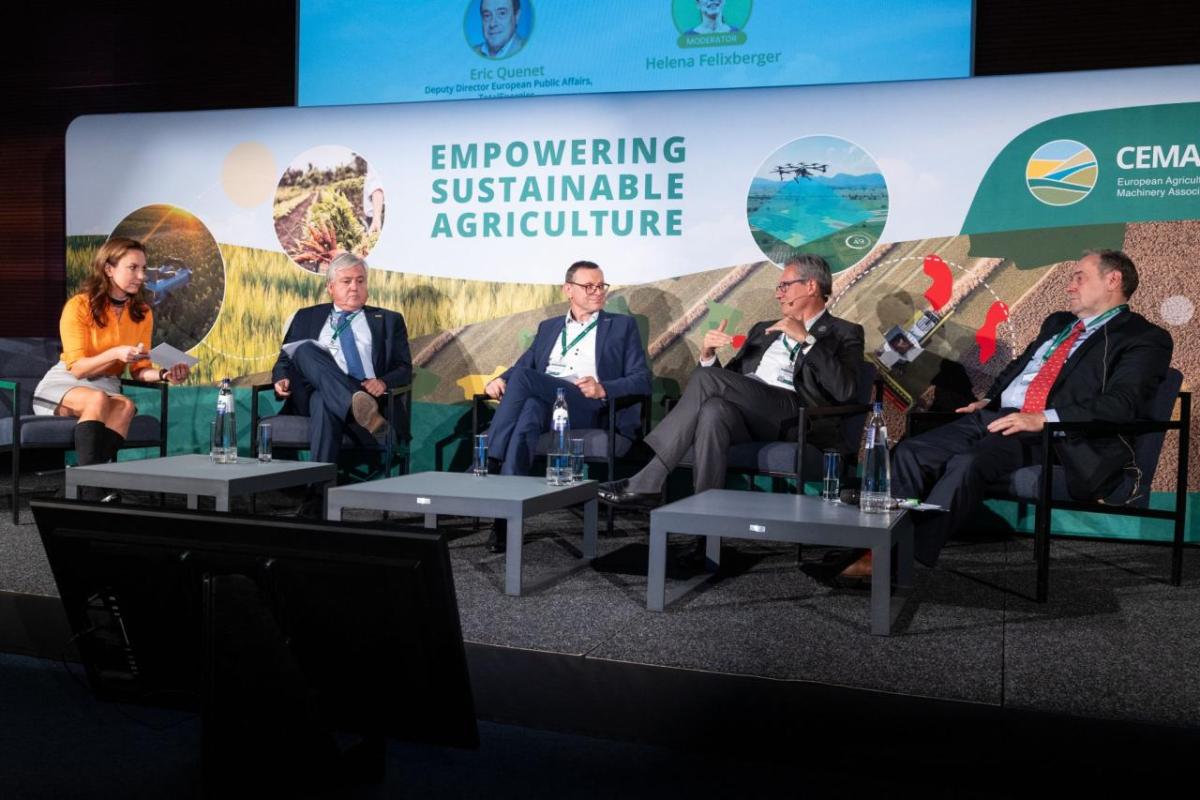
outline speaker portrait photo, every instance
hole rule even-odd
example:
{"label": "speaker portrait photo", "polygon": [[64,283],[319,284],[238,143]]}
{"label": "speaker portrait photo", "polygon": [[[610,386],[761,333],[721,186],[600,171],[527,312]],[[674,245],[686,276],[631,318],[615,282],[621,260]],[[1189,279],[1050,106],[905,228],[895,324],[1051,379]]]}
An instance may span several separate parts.
{"label": "speaker portrait photo", "polygon": [[520,52],[527,40],[532,29],[533,13],[530,0],[472,0],[468,6],[464,23],[465,33],[474,51],[485,58],[496,60],[506,59]]}
{"label": "speaker portrait photo", "polygon": [[700,14],[700,22],[685,33],[696,35],[716,33],[730,33],[737,32],[739,28],[730,24],[725,19],[726,0],[696,0],[696,7]]}

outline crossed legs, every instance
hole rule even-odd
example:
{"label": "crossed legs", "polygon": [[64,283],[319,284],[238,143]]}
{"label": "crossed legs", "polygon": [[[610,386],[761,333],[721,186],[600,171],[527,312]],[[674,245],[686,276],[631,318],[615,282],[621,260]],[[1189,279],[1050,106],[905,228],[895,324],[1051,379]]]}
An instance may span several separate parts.
{"label": "crossed legs", "polygon": [[564,388],[571,424],[577,428],[595,427],[604,403],[586,397],[572,384],[531,369],[517,368],[509,373],[501,402],[489,429],[489,451],[501,464],[500,474],[509,475],[527,475],[533,464],[538,437],[549,428],[551,412],[559,388]]}
{"label": "crossed legs", "polygon": [[650,464],[630,479],[627,488],[642,495],[660,492],[668,473],[677,466],[692,448],[694,456],[693,481],[696,493],[724,486],[728,449],[732,444],[749,441],[778,439],[795,423],[798,412],[798,399],[794,392],[769,386],[760,381],[733,371],[719,368],[700,368],[693,372],[679,402],[648,436],[646,442],[657,454]]}
{"label": "crossed legs", "polygon": [[106,462],[112,459],[127,436],[131,422],[136,413],[136,403],[123,395],[110,395],[99,389],[77,387],[66,392],[55,412],[55,416],[69,416],[78,417],[79,421],[75,429],[75,445],[77,461],[81,466]]}
{"label": "crossed legs", "polygon": [[1008,436],[988,432],[987,425],[1006,412],[984,410],[965,415],[954,422],[901,442],[892,452],[892,473],[893,495],[900,498],[917,497],[946,510],[938,512],[917,512],[914,516],[915,555],[918,560],[929,566],[935,564],[945,542],[966,523],[982,502],[985,488],[988,484],[1002,479],[1020,467],[1037,463],[1039,434],[1019,434]]}

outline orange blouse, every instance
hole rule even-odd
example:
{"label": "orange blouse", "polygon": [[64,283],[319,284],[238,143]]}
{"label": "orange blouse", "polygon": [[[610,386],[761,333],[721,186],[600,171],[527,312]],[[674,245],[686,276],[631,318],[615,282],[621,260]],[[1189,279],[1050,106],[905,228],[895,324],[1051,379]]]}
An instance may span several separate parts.
{"label": "orange blouse", "polygon": [[[65,304],[60,320],[60,337],[64,348],[60,358],[69,367],[80,358],[95,356],[112,347],[122,345],[137,345],[140,341],[148,352],[152,345],[153,315],[149,309],[141,322],[135,322],[127,311],[118,318],[110,304],[107,313],[107,324],[103,327],[97,326],[92,316],[87,296],[83,294],[76,294]],[[115,360],[105,367],[102,374],[115,376],[123,374],[126,364]],[[129,365],[131,375],[151,366],[151,361],[147,358]]]}

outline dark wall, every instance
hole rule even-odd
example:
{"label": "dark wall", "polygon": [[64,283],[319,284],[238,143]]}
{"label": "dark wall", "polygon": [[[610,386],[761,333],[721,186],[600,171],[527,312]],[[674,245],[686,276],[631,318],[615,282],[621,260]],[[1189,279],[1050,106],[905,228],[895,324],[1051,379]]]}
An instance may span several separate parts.
{"label": "dark wall", "polygon": [[135,2],[79,4],[46,4],[45,8],[25,11],[34,18],[10,23],[0,55],[0,218],[0,298],[6,311],[0,315],[0,336],[57,335],[59,313],[65,296],[64,137],[69,121],[83,114],[283,106],[294,104],[295,48],[295,1],[273,2],[187,3],[188,17],[179,17],[181,4]]}
{"label": "dark wall", "polygon": [[[0,107],[4,112],[0,135],[0,297],[6,311],[0,315],[0,336],[55,334],[64,292],[64,135],[69,121],[82,114],[284,106],[294,103],[295,59],[295,0],[263,2],[188,4],[188,17],[179,17],[180,4],[129,2],[73,6],[53,4],[8,27],[5,46],[0,51]],[[1008,0],[979,0],[976,5],[975,71],[980,75],[1179,64],[1200,61],[1200,14],[1194,4],[1180,0],[1145,0],[1141,2],[1037,3]]]}

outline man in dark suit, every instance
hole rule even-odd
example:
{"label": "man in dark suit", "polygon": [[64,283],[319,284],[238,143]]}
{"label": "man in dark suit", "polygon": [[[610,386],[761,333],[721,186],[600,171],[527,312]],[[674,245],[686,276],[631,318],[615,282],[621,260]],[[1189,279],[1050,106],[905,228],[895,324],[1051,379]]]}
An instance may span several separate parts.
{"label": "man in dark suit", "polygon": [[[1040,433],[1047,421],[1128,423],[1145,417],[1149,405],[1171,362],[1173,343],[1169,334],[1127,307],[1138,285],[1138,274],[1132,261],[1122,251],[1089,251],[1072,267],[1067,288],[1068,310],[1047,316],[1036,339],[998,375],[985,397],[959,409],[962,419],[899,443],[892,455],[893,496],[922,498],[946,511],[918,513],[915,517],[916,558],[927,565],[934,565],[943,545],[977,509],[986,485],[1038,460]],[[1097,500],[1110,494],[1121,483],[1125,470],[1135,470],[1132,443],[1124,436],[1090,437],[1072,434],[1056,440],[1055,452],[1066,473],[1068,492],[1077,500]],[[865,565],[861,559],[850,574],[866,574]]]}
{"label": "man in dark suit", "polygon": [[366,305],[368,294],[367,264],[355,254],[343,253],[332,259],[326,277],[331,302],[301,309],[293,316],[283,343],[303,342],[290,355],[282,349],[271,373],[277,395],[287,399],[282,412],[310,417],[310,447],[313,460],[336,463],[344,433],[348,432],[366,444],[390,434],[388,424],[380,412],[379,400],[389,389],[410,383],[412,374],[410,351],[404,318],[398,313]]}
{"label": "man in dark suit", "polygon": [[[727,448],[738,442],[782,439],[795,429],[799,408],[846,404],[855,399],[864,345],[863,327],[832,316],[824,309],[833,286],[829,265],[819,256],[804,254],[787,263],[775,291],[782,315],[778,321],[755,323],[737,355],[722,369],[716,351],[733,341],[722,325],[706,333],[698,369],[694,371],[679,402],[645,440],[655,453],[649,464],[630,479],[606,484],[600,488],[600,499],[615,506],[644,507],[656,504],[668,474],[694,446],[693,482],[696,493],[724,486]],[[814,424],[807,437],[817,448],[847,449],[852,445],[843,441],[837,423],[830,420]],[[819,474],[821,467],[816,450],[805,454],[805,473]]]}
{"label": "man in dark suit", "polygon": [[[552,409],[558,388],[564,389],[572,428],[599,427],[605,403],[631,395],[650,395],[651,375],[635,320],[628,316],[602,311],[609,287],[599,266],[589,261],[578,261],[567,270],[563,290],[569,302],[568,314],[541,322],[532,346],[518,359],[514,366],[487,384],[485,394],[502,401],[489,429],[489,455],[500,463],[500,474],[521,475],[529,473],[538,437],[550,427]],[[627,407],[618,414],[617,425],[621,433],[632,437],[641,421],[637,407]]]}

